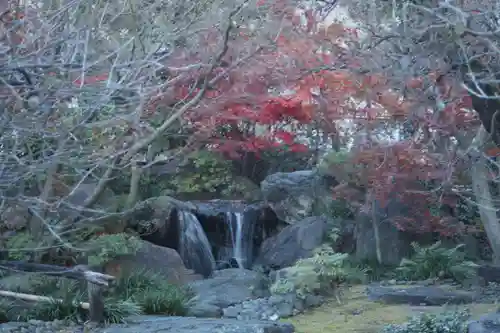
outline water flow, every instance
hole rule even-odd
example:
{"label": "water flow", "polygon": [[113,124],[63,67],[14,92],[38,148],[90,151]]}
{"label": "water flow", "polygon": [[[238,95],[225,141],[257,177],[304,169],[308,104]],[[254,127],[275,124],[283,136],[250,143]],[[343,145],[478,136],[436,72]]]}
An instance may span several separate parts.
{"label": "water flow", "polygon": [[232,256],[237,263],[239,268],[248,268],[251,262],[252,250],[252,244],[253,232],[249,229],[250,225],[246,221],[242,212],[226,212],[226,220],[229,228],[232,245]]}
{"label": "water flow", "polygon": [[179,253],[187,268],[192,269],[197,273],[207,277],[211,275],[215,268],[215,261],[209,241],[201,224],[196,216],[191,212],[179,210],[178,212],[179,228]]}

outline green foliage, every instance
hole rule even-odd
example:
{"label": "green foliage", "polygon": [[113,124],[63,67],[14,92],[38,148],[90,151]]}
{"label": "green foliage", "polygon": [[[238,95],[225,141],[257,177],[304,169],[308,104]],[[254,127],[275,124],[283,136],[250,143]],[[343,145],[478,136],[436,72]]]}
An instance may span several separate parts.
{"label": "green foliage", "polygon": [[276,172],[292,172],[298,170],[302,170],[308,168],[310,157],[311,159],[311,152],[292,152],[281,147],[279,148],[270,148],[266,150],[261,152],[261,161],[268,164],[269,166],[268,174]]}
{"label": "green foliage", "polygon": [[450,311],[439,314],[423,314],[419,316],[416,316],[407,322],[402,324],[397,324],[387,325],[382,331],[382,333],[467,333],[467,322],[470,316],[469,311],[465,310],[453,312]]}
{"label": "green foliage", "polygon": [[465,254],[462,250],[464,245],[460,244],[453,248],[446,248],[442,246],[440,240],[433,245],[426,247],[422,247],[416,243],[411,243],[415,253],[410,259],[404,258],[397,269],[402,278],[409,280],[416,280],[436,278],[451,278],[459,282],[461,282],[475,274],[477,266],[475,263],[465,260]]}
{"label": "green foliage", "polygon": [[339,151],[334,151],[329,153],[324,156],[318,166],[318,169],[321,174],[330,175],[334,175],[336,179],[340,182],[351,183],[357,184],[362,183],[364,171],[364,166],[354,164],[351,160],[352,156],[350,152],[343,150]]}
{"label": "green foliage", "polygon": [[341,229],[334,225],[332,225],[326,234],[326,243],[336,244],[339,239],[341,236]]}
{"label": "green foliage", "polygon": [[[65,280],[59,280],[62,282],[60,288],[56,290],[57,295],[51,295],[53,298],[48,302],[38,302],[32,307],[22,312],[20,320],[26,321],[32,319],[40,319],[51,318],[48,320],[63,320],[68,319],[77,320],[83,318],[83,310],[77,305],[85,300],[85,293],[80,290],[77,282]],[[48,295],[46,294],[38,294],[41,295]]]}
{"label": "green foliage", "polygon": [[38,244],[34,241],[29,232],[25,231],[21,232],[16,232],[13,236],[9,237],[6,243],[6,248],[9,250],[8,257],[11,260],[24,260],[29,253],[25,249],[31,249],[35,250]]}
{"label": "green foliage", "polygon": [[116,234],[106,234],[100,235],[95,238],[88,241],[87,246],[89,250],[87,251],[89,265],[99,266],[119,256],[126,255],[131,255],[136,253],[140,249],[141,243],[140,239],[125,233],[120,233]]}
{"label": "green foliage", "polygon": [[215,153],[205,150],[190,153],[179,166],[175,175],[166,181],[158,180],[157,178],[141,177],[141,190],[147,189],[147,193],[143,194],[143,198],[155,196],[179,194],[194,194],[205,193],[226,197],[238,195],[244,196],[247,192],[247,186],[243,184],[232,174],[232,163],[221,158]]}
{"label": "green foliage", "polygon": [[105,323],[123,323],[127,317],[136,315],[140,315],[144,313],[143,312],[140,305],[129,299],[122,299],[114,297],[108,297],[105,301],[104,309]]}
{"label": "green foliage", "polygon": [[466,225],[482,226],[478,206],[462,198],[459,198],[457,203],[456,208],[458,220]]}
{"label": "green foliage", "polygon": [[238,188],[234,181],[231,171],[231,165],[229,161],[225,161],[219,158],[213,153],[206,151],[201,151],[190,154],[179,168],[180,174],[173,179],[173,184],[178,192],[189,193],[199,193],[203,192],[218,193],[225,195],[244,190],[243,188]]}
{"label": "green foliage", "polygon": [[164,278],[151,272],[143,270],[122,276],[117,282],[113,292],[122,297],[130,299],[139,304],[142,310],[146,314],[184,315],[186,312],[186,303],[190,295],[188,291],[166,282]]}
{"label": "green foliage", "polygon": [[332,201],[329,207],[328,208],[328,216],[333,217],[331,218],[352,219],[354,218],[354,210],[347,200],[342,199],[339,199]]}
{"label": "green foliage", "polygon": [[380,281],[384,279],[390,279],[394,278],[394,271],[397,267],[390,265],[380,265],[376,259],[370,259],[358,260],[351,256],[350,256],[348,261],[350,265],[357,268],[362,271],[365,272],[366,278],[369,282]]}
{"label": "green foliage", "polygon": [[[108,323],[118,323],[123,322],[125,318],[132,315],[147,314],[182,315],[186,314],[186,306],[190,293],[183,289],[165,282],[165,278],[146,271],[137,271],[119,278],[114,286],[105,293],[105,318]],[[84,284],[70,280],[36,275],[31,280],[34,294],[52,297],[51,301],[34,303],[33,306],[20,308],[15,306],[15,303],[4,300],[0,303],[0,321],[27,321],[33,319],[48,321],[61,320],[80,322],[87,320],[88,312],[77,305],[88,300]]]}
{"label": "green foliage", "polygon": [[324,245],[316,249],[312,257],[298,260],[295,265],[284,269],[284,277],[278,278],[270,288],[271,292],[275,294],[284,294],[292,292],[296,292],[299,297],[304,297],[309,294],[314,293],[321,293],[334,291],[341,284],[347,282],[360,281],[364,276],[364,272],[345,264],[349,254],[340,253],[336,253],[328,246]]}

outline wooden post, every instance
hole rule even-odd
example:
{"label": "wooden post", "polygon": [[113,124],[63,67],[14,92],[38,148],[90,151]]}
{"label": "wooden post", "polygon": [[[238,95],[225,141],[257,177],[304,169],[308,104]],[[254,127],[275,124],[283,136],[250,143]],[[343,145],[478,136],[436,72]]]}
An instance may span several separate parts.
{"label": "wooden post", "polygon": [[104,305],[103,291],[103,287],[93,283],[89,282],[87,284],[88,291],[89,307],[89,321],[96,323],[103,323],[105,318],[104,311],[105,310]]}

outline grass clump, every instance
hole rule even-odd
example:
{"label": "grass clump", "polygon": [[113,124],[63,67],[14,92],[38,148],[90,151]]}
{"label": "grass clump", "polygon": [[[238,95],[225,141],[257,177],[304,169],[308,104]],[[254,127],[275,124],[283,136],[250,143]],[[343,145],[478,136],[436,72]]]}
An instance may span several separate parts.
{"label": "grass clump", "polygon": [[131,299],[140,306],[144,314],[154,314],[175,315],[180,316],[185,315],[187,310],[186,305],[191,293],[187,290],[171,284],[165,281],[164,277],[158,275],[147,271],[141,271],[136,273],[126,275],[120,278],[117,282],[114,293],[123,297]]}
{"label": "grass clump", "polygon": [[423,247],[416,243],[411,243],[415,254],[410,258],[405,258],[401,261],[400,265],[396,270],[398,274],[402,279],[409,280],[415,280],[436,279],[434,278],[445,279],[450,278],[458,282],[462,282],[467,279],[472,277],[476,272],[477,265],[471,261],[466,261],[463,249],[464,245],[460,244],[453,248],[447,248],[442,246],[440,240],[432,245],[427,247]]}
{"label": "grass clump", "polygon": [[[166,282],[164,277],[145,270],[126,274],[119,278],[111,288],[104,293],[105,317],[107,323],[120,323],[130,316],[142,314],[182,315],[186,314],[186,306],[190,293],[186,290]],[[59,279],[48,277],[37,276],[32,280],[33,294],[51,297],[52,301],[34,303],[30,306],[21,305],[15,301],[8,301],[0,302],[0,320],[7,321],[27,321],[33,319],[48,321],[61,320],[76,322],[83,322],[87,320],[88,311],[81,308],[78,304],[88,301],[88,296],[83,283],[65,279]]]}

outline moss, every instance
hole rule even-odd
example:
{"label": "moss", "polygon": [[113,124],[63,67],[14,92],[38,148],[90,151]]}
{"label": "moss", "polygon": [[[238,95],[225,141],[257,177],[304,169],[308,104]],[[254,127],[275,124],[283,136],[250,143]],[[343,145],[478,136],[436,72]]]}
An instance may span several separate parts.
{"label": "moss", "polygon": [[[420,307],[404,305],[389,305],[373,302],[368,300],[364,292],[365,287],[361,286],[357,286],[344,294],[346,298],[343,305],[338,305],[335,300],[325,303],[321,307],[284,321],[289,322],[295,325],[297,333],[378,333],[385,325],[402,323],[408,320],[408,318],[423,311],[427,312],[438,313],[442,312],[446,308],[442,307]],[[494,304],[472,304],[467,306],[470,310],[473,318],[476,318],[489,312],[496,311],[498,306]]]}

